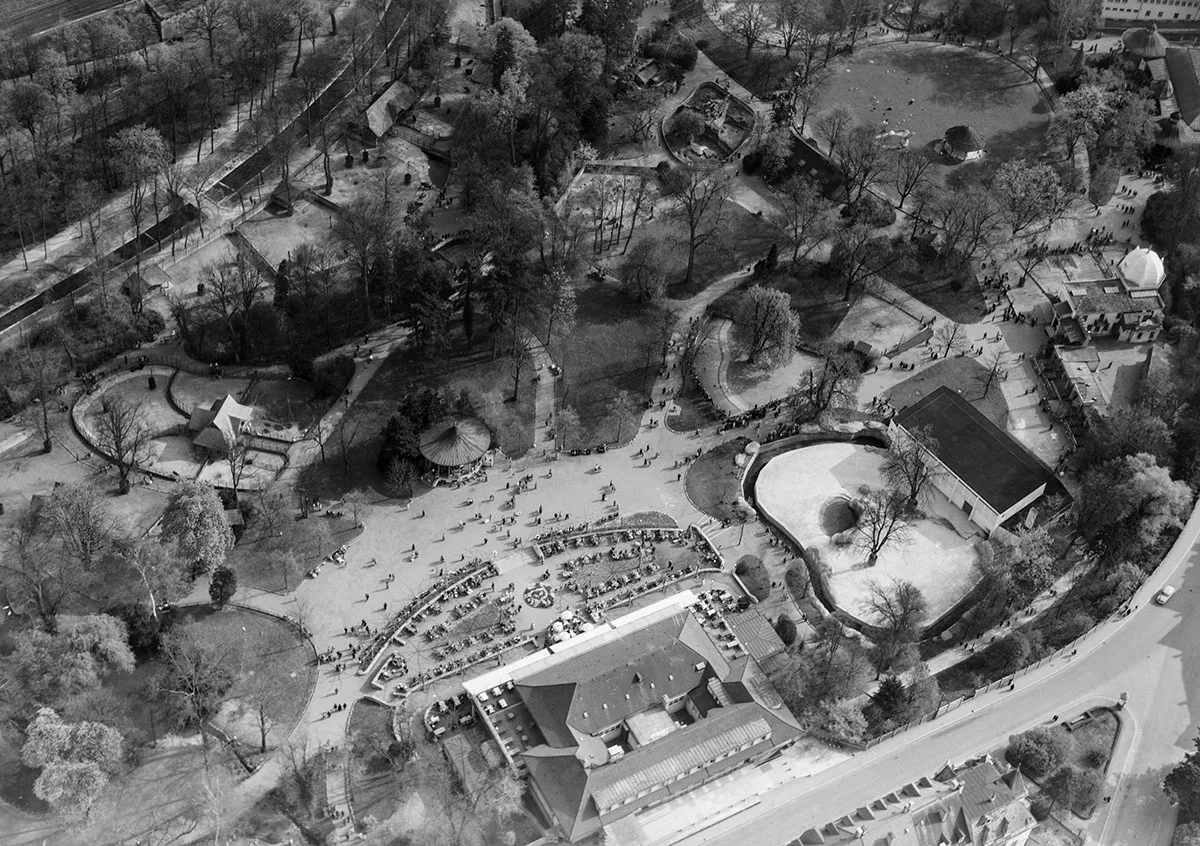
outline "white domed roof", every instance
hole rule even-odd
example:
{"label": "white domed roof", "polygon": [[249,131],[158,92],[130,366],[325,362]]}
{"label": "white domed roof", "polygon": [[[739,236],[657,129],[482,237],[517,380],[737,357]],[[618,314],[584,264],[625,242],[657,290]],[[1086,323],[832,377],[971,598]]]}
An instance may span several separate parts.
{"label": "white domed roof", "polygon": [[1165,270],[1161,259],[1155,252],[1143,247],[1139,247],[1128,253],[1118,265],[1118,272],[1125,283],[1131,287],[1140,288],[1157,288],[1165,278]]}

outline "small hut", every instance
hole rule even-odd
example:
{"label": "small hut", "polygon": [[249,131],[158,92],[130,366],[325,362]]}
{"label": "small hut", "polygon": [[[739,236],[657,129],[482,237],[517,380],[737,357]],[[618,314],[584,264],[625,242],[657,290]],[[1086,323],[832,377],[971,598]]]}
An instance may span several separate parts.
{"label": "small hut", "polygon": [[238,402],[231,396],[227,394],[224,398],[214,401],[209,408],[198,406],[193,409],[188,426],[193,435],[193,444],[215,454],[223,455],[227,453],[230,445],[243,438],[254,434],[254,409]]}
{"label": "small hut", "polygon": [[463,415],[452,415],[434,424],[421,434],[419,444],[420,453],[428,462],[432,486],[444,482],[456,482],[465,480],[477,473],[484,466],[490,464],[491,433],[487,426],[477,418]]}
{"label": "small hut", "polygon": [[1175,112],[1170,117],[1159,122],[1159,130],[1154,141],[1160,146],[1172,150],[1176,150],[1195,145],[1200,138],[1195,131],[1184,121],[1179,113]]}
{"label": "small hut", "polygon": [[947,130],[942,141],[938,147],[939,152],[957,161],[971,161],[982,157],[986,151],[986,142],[983,136],[969,126],[959,125]]}

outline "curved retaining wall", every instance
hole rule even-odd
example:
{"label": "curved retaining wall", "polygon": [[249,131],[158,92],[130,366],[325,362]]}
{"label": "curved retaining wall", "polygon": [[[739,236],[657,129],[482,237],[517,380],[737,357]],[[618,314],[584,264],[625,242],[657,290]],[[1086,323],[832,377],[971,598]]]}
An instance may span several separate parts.
{"label": "curved retaining wall", "polygon": [[[882,630],[846,611],[834,599],[825,574],[817,560],[787,528],[756,500],[753,494],[758,474],[772,458],[791,450],[821,443],[851,443],[886,448],[890,444],[885,432],[865,429],[855,432],[823,432],[803,433],[764,445],[749,464],[743,476],[742,495],[750,502],[762,521],[779,536],[789,543],[807,566],[813,593],[824,608],[841,623],[873,639],[882,634]],[[958,622],[979,599],[980,582],[931,623],[920,630],[918,641],[939,636]]]}

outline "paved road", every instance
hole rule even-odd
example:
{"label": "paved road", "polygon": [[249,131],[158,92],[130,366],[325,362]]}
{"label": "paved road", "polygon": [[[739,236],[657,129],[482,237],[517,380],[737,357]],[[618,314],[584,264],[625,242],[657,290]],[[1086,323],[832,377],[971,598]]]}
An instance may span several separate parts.
{"label": "paved road", "polygon": [[[1125,725],[1106,792],[1115,798],[1088,826],[1088,842],[1109,846],[1167,846],[1176,815],[1159,788],[1164,773],[1189,750],[1200,716],[1194,704],[1200,694],[1200,672],[1192,653],[1200,639],[1200,611],[1194,602],[1200,590],[1200,548],[1200,511],[1198,507],[1166,560],[1134,601],[1140,608],[1129,617],[1100,627],[1074,657],[1051,664],[1020,680],[1015,691],[991,693],[938,720],[857,755],[814,778],[784,783],[765,795],[761,804],[687,839],[683,846],[733,846],[782,844],[912,780],[931,774],[948,760],[960,760],[1003,743],[1006,737],[1058,714],[1066,715],[1096,704],[1112,704],[1123,691],[1129,693]],[[1165,583],[1179,585],[1179,591],[1167,608],[1154,605],[1150,598]]]}
{"label": "paved road", "polygon": [[61,22],[76,20],[111,7],[121,5],[124,0],[3,0],[0,4],[0,31],[7,31],[16,34],[26,34],[39,32],[54,26]]}

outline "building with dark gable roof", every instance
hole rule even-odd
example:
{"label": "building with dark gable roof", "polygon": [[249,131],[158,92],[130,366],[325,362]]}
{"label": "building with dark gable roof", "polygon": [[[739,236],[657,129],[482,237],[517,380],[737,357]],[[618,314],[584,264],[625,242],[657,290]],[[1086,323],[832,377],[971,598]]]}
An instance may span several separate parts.
{"label": "building with dark gable roof", "polygon": [[703,614],[703,605],[691,591],[683,591],[464,684],[483,722],[516,771],[527,775],[531,794],[568,840],[578,840],[639,811],[667,801],[742,767],[763,761],[802,736],[802,730],[754,660],[719,616]]}
{"label": "building with dark gable roof", "polygon": [[927,440],[933,447],[926,450],[935,465],[933,483],[951,502],[965,511],[975,525],[989,533],[1032,504],[1046,492],[1048,485],[1058,485],[1053,472],[1006,431],[997,426],[954,390],[943,386],[896,414],[890,425],[891,437]]}
{"label": "building with dark gable roof", "polygon": [[964,846],[1025,846],[1036,824],[1027,803],[1027,788],[1019,772],[1013,769],[1003,773],[991,757],[986,755],[955,767],[948,765],[932,779],[922,778],[818,828],[810,828],[789,846],[818,846],[837,843],[870,844],[874,846],[938,846],[945,844]]}

